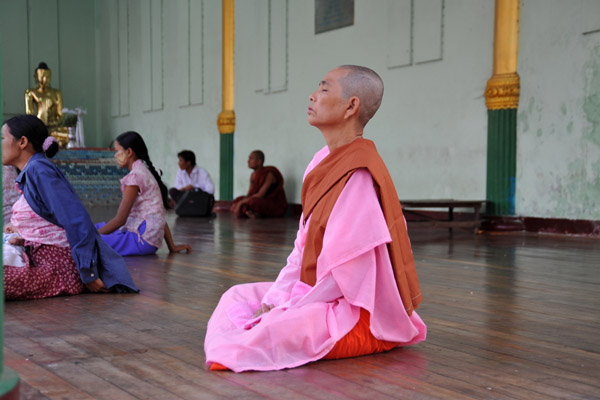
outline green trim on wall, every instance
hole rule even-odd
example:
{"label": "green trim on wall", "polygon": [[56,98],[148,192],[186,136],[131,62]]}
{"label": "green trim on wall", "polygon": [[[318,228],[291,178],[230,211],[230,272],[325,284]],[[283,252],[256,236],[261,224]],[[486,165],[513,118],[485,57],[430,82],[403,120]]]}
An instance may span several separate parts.
{"label": "green trim on wall", "polygon": [[[4,336],[3,331],[4,309],[4,295],[0,300],[0,397],[12,391],[11,395],[17,396],[13,398],[18,398],[18,389],[19,379],[16,372],[7,367],[4,367],[3,358],[3,350]],[[3,260],[0,260],[0,289],[1,293],[4,293],[3,266]],[[0,99],[2,98],[1,75],[1,70],[0,73]],[[2,101],[0,101],[0,116],[2,116]],[[0,220],[0,228],[3,232],[3,220]],[[3,252],[2,243],[0,243],[0,252]],[[0,195],[2,194],[2,190],[0,187]]]}
{"label": "green trim on wall", "polygon": [[234,133],[228,134],[220,134],[220,195],[219,200],[233,200],[233,141]]}
{"label": "green trim on wall", "polygon": [[487,163],[486,197],[489,202],[487,206],[487,213],[493,215],[515,215],[516,163],[516,133],[517,109],[502,109],[500,110],[488,110],[488,130]]}

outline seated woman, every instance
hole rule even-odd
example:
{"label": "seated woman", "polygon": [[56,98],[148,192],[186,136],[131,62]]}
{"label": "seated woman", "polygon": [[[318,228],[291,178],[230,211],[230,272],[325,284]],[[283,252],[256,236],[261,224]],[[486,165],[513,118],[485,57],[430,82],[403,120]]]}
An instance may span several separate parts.
{"label": "seated woman", "polygon": [[19,232],[20,238],[13,238],[10,243],[25,246],[27,250],[24,254],[25,267],[4,265],[5,299],[36,299],[60,295],[70,295],[82,293],[86,287],[93,292],[138,292],[122,258],[103,242],[95,229],[90,217],[69,182],[56,166],[45,158],[54,156],[59,149],[55,138],[49,136],[47,127],[36,116],[23,115],[10,118],[2,127],[2,165],[12,165],[22,170],[16,180],[21,195],[13,207],[12,225],[5,230],[10,233]]}
{"label": "seated woman", "polygon": [[118,136],[115,141],[115,158],[119,167],[126,167],[130,171],[121,181],[121,189],[123,197],[116,216],[107,223],[102,222],[95,225],[103,239],[118,253],[123,256],[136,255],[153,255],[162,245],[163,236],[167,244],[170,253],[179,252],[185,250],[189,253],[192,249],[188,244],[178,245],[174,244],[169,227],[165,220],[165,213],[168,206],[168,191],[149,158],[148,151],[143,139],[138,133],[130,131]]}

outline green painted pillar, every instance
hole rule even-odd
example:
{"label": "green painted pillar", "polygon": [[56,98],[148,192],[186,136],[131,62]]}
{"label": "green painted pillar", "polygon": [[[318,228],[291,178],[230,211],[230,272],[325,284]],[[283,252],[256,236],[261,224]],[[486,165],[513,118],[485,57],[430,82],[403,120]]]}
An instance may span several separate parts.
{"label": "green painted pillar", "polygon": [[519,28],[520,0],[495,0],[494,48],[493,76],[488,80],[485,92],[486,105],[488,109],[488,127],[486,195],[488,202],[486,209],[487,214],[497,216],[510,216],[515,214],[516,168],[516,146],[517,114],[520,92],[520,78],[517,72],[518,58]]}
{"label": "green painted pillar", "polygon": [[[3,261],[0,261],[0,288],[2,293],[2,297],[0,300],[0,399],[19,399],[19,379],[17,373],[9,368],[4,366],[3,353],[3,348],[4,338],[3,331],[4,309],[4,302]],[[3,116],[2,112],[1,79],[0,80],[0,116]],[[3,232],[3,221],[0,221],[0,226]],[[2,251],[2,245],[0,242],[0,251]],[[0,194],[2,194],[2,190],[0,187]]]}
{"label": "green painted pillar", "polygon": [[233,200],[233,158],[234,154],[233,147],[233,143],[234,133],[227,133],[225,134],[220,134],[220,200]]}
{"label": "green painted pillar", "polygon": [[233,139],[236,122],[234,108],[234,49],[235,27],[234,19],[235,13],[235,4],[234,0],[222,0],[222,106],[222,110],[218,117],[217,122],[220,135],[220,187],[219,191],[220,196],[219,200],[233,200]]}
{"label": "green painted pillar", "polygon": [[487,174],[486,197],[489,202],[487,208],[487,213],[493,215],[515,215],[516,163],[516,109],[500,109],[498,110],[488,110]]}

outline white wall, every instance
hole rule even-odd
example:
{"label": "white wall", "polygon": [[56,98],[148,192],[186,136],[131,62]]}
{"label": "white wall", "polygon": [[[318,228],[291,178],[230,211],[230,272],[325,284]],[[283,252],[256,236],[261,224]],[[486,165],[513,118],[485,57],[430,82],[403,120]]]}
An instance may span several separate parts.
{"label": "white wall", "polygon": [[135,130],[145,138],[153,165],[163,170],[163,179],[168,186],[173,184],[177,167],[177,153],[185,148],[195,151],[198,164],[207,169],[218,187],[219,169],[219,135],[215,120],[221,109],[221,5],[218,1],[185,0],[171,1],[149,0],[105,0],[97,2],[98,37],[99,107],[103,132],[109,141],[127,130]]}
{"label": "white wall", "polygon": [[518,68],[521,79],[521,95],[518,117],[516,210],[519,215],[544,217],[600,220],[600,18],[600,0],[581,0],[566,2],[554,1],[550,7],[546,0],[528,0],[521,3],[521,24],[519,64]]}
{"label": "white wall", "polygon": [[[314,35],[314,0],[291,1],[271,0],[271,11],[266,0],[236,1],[236,43],[235,54],[236,76],[236,130],[234,138],[234,195],[247,192],[250,171],[246,164],[248,153],[257,148],[266,152],[266,163],[278,166],[284,174],[289,201],[299,203],[303,171],[314,153],[325,144],[321,134],[306,123],[308,97],[328,70],[338,65],[351,63],[370,66],[381,74],[386,86],[383,106],[367,127],[366,137],[374,139],[388,165],[402,198],[485,198],[486,111],[482,92],[491,72],[493,33],[493,5],[474,0],[453,1],[446,4],[441,0],[418,1],[411,12],[411,0],[356,1],[354,26]],[[221,14],[220,1],[190,2],[204,5],[204,33],[192,38],[192,47],[204,46],[204,104],[183,108],[178,103],[185,91],[185,70],[187,42],[180,34],[188,2],[128,1],[98,2],[99,40],[100,101],[103,129],[114,137],[120,132],[131,129],[139,131],[147,140],[153,162],[164,170],[167,184],[175,178],[177,151],[187,147],[196,152],[199,164],[208,169],[218,186],[219,138],[215,121],[221,107]],[[143,29],[143,16],[150,9],[163,14],[152,27],[162,30],[162,42],[150,39],[153,33]],[[164,92],[154,109],[147,107],[157,90]],[[155,55],[163,51],[158,69],[151,61],[150,50]],[[120,18],[127,13],[127,23],[113,24]],[[152,63],[154,82],[146,68]],[[191,62],[199,62],[197,54],[189,58]],[[162,72],[162,81],[156,81],[156,75]]]}
{"label": "white wall", "polygon": [[[329,69],[342,64],[357,64],[369,66],[381,75],[386,86],[383,103],[375,118],[366,126],[365,137],[373,139],[389,168],[401,198],[485,198],[487,117],[483,93],[492,69],[494,3],[468,0],[438,1],[418,1],[413,12],[413,59],[411,63],[411,1],[355,1],[355,22],[353,26],[314,35],[314,0],[288,1],[288,48],[286,54],[270,65],[277,81],[287,56],[288,90],[272,93],[256,91],[264,88],[269,64],[265,47],[269,42],[266,29],[260,26],[269,23],[267,15],[257,15],[257,10],[267,10],[266,0],[236,1],[236,79],[235,194],[242,194],[247,189],[250,172],[246,165],[246,156],[252,149],[259,148],[265,152],[267,164],[279,166],[287,181],[286,190],[291,201],[299,202],[302,174],[313,154],[325,144],[320,133],[306,122],[309,96]],[[271,25],[278,29],[286,14],[271,12]],[[271,54],[281,51],[276,41]]]}
{"label": "white wall", "polygon": [[[314,0],[237,0],[236,5],[236,113],[234,195],[246,193],[250,171],[245,164],[249,151],[259,148],[265,152],[268,164],[278,165],[285,177],[289,201],[299,202],[302,174],[313,153],[325,144],[319,132],[306,123],[307,98],[330,68],[347,63],[367,65],[381,74],[386,86],[382,107],[366,128],[365,136],[374,140],[389,168],[401,198],[485,198],[487,117],[483,92],[492,70],[494,2],[475,0],[355,0],[355,25],[314,35]],[[1,0],[0,5],[0,50],[2,54],[3,118],[21,111],[23,91],[34,84],[30,75],[42,57],[53,69],[55,86],[63,90],[66,105],[88,107],[86,131],[93,130],[94,145],[105,145],[124,130],[138,130],[147,140],[153,162],[164,171],[167,185],[175,179],[177,151],[188,148],[196,152],[199,164],[208,169],[218,189],[220,150],[216,119],[221,109],[221,1],[212,0],[87,0]],[[518,215],[554,218],[600,219],[600,21],[600,2],[596,0],[526,0],[521,1],[519,73],[521,77],[521,100],[518,112],[516,209]],[[43,40],[32,40],[40,20],[52,22]]]}

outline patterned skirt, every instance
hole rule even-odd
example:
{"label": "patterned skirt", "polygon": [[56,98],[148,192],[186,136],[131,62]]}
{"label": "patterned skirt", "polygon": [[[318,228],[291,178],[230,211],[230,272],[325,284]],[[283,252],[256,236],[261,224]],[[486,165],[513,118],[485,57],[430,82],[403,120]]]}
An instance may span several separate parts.
{"label": "patterned skirt", "polygon": [[5,299],[12,300],[38,299],[55,296],[81,294],[85,289],[69,247],[60,247],[25,241],[25,247],[30,249],[24,255],[26,267],[17,267],[8,265],[4,266],[4,285]]}

